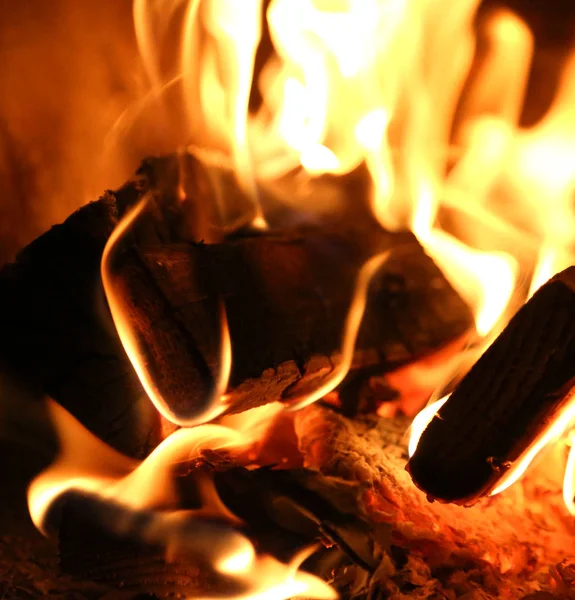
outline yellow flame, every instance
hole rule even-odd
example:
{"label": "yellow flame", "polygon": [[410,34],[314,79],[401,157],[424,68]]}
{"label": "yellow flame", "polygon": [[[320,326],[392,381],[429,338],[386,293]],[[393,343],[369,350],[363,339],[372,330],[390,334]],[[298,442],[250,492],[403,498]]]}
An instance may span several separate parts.
{"label": "yellow flame", "polygon": [[505,310],[511,298],[517,279],[518,265],[513,256],[502,252],[487,252],[476,250],[466,245],[454,237],[438,229],[425,230],[416,223],[413,229],[426,249],[444,271],[450,282],[475,310],[475,320],[477,332],[485,337],[494,327]]}
{"label": "yellow flame", "polygon": [[[252,542],[235,528],[241,522],[221,503],[213,484],[198,487],[203,505],[200,509],[181,511],[178,507],[178,497],[172,471],[174,465],[182,461],[189,461],[201,455],[202,449],[222,450],[227,449],[237,450],[256,441],[251,429],[236,430],[216,425],[206,425],[191,429],[180,429],[159,445],[149,457],[139,464],[112,449],[94,436],[57,403],[50,401],[48,407],[60,444],[60,451],[55,461],[34,479],[28,490],[30,513],[36,526],[42,530],[46,516],[54,502],[66,492],[73,490],[91,493],[104,501],[109,500],[133,510],[153,511],[154,518],[144,531],[139,532],[146,541],[157,544],[163,539],[168,557],[190,553],[207,561],[221,573],[236,577],[249,592],[236,598],[266,598],[280,600],[296,596],[323,599],[337,598],[335,592],[318,578],[300,571],[299,567],[306,555],[298,555],[291,564],[283,564],[269,556],[258,554]],[[203,527],[213,517],[226,524],[215,528]],[[109,522],[111,530],[123,530],[126,524]]]}
{"label": "yellow flame", "polygon": [[30,512],[34,523],[41,531],[44,518],[50,506],[58,496],[72,489],[94,492],[105,498],[113,499],[133,509],[156,508],[174,504],[175,492],[172,484],[170,466],[178,462],[199,456],[200,450],[204,448],[216,449],[237,448],[254,443],[251,433],[215,425],[206,425],[200,428],[177,430],[165,440],[140,464],[115,451],[90,433],[57,403],[51,401],[48,406],[60,443],[59,456],[50,467],[35,478],[29,488],[29,498]]}
{"label": "yellow flame", "polygon": [[355,345],[366,307],[370,284],[374,276],[389,258],[389,252],[384,252],[371,258],[363,265],[358,274],[344,327],[340,357],[336,365],[326,378],[313,391],[289,397],[289,410],[298,410],[315,402],[323,397],[338,386],[348,373],[352,363]]}
{"label": "yellow flame", "polygon": [[435,418],[439,410],[446,402],[449,396],[446,396],[433,402],[420,411],[413,421],[410,428],[410,437],[408,447],[408,451],[409,457],[412,457],[416,450],[420,439],[423,433],[432,420]]}
{"label": "yellow flame", "polygon": [[[252,167],[251,151],[248,142],[248,110],[256,51],[261,37],[261,16],[263,0],[245,0],[241,3],[236,0],[206,0],[202,7],[203,21],[206,28],[213,38],[217,47],[216,66],[221,74],[221,84],[225,91],[225,109],[227,116],[228,130],[231,137],[230,144],[236,172],[240,184],[252,200],[254,213],[252,223],[259,228],[265,228],[266,224],[258,198]],[[208,108],[212,102],[213,86],[211,79],[207,79],[206,84],[202,89],[203,105]]]}
{"label": "yellow flame", "polygon": [[568,440],[570,445],[567,462],[566,462],[563,486],[563,499],[570,514],[575,516],[575,435],[572,430],[568,436]]}
{"label": "yellow flame", "polygon": [[[303,550],[295,556],[284,571],[282,566],[282,574],[278,577],[278,562],[268,557],[259,564],[263,568],[260,579],[254,586],[253,581],[249,593],[230,597],[234,600],[277,600],[304,597],[332,600],[338,597],[335,591],[315,577],[299,570],[299,566],[317,549],[312,547]],[[248,552],[243,551],[225,561],[223,572],[230,574],[236,574],[240,572],[249,573]],[[204,597],[203,600],[216,600]]]}
{"label": "yellow flame", "polygon": [[398,82],[388,78],[389,90],[382,86],[382,73],[397,61],[399,42],[395,39],[404,31],[401,27],[407,9],[405,0],[348,0],[333,2],[306,0],[273,0],[268,8],[267,19],[271,36],[279,60],[268,65],[262,76],[265,108],[274,116],[266,135],[278,135],[278,147],[283,143],[299,154],[300,163],[311,174],[348,172],[373,153],[379,156],[387,156],[383,149],[385,131]]}
{"label": "yellow flame", "polygon": [[568,428],[575,420],[575,392],[571,391],[564,401],[564,405],[558,412],[550,424],[511,467],[490,494],[495,495],[503,491],[520,479],[532,462],[537,456],[548,444],[558,441]]}
{"label": "yellow flame", "polygon": [[103,252],[101,267],[102,282],[110,310],[119,336],[124,348],[145,391],[159,412],[168,420],[175,424],[188,427],[211,421],[225,411],[224,395],[228,385],[232,362],[231,343],[224,304],[220,303],[221,336],[220,341],[220,367],[211,396],[205,404],[205,408],[197,413],[184,418],[175,414],[162,396],[146,367],[138,340],[127,316],[123,297],[115,289],[113,273],[115,260],[122,251],[121,245],[130,230],[144,213],[151,201],[151,196],[147,195],[121,220],[110,237]]}

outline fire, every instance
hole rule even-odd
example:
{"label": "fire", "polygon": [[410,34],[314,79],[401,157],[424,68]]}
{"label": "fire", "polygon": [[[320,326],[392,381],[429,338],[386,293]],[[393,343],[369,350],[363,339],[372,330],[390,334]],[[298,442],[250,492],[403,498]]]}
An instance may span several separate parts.
{"label": "fire", "polygon": [[575,483],[574,479],[575,473],[575,462],[574,437],[573,432],[570,432],[568,439],[570,446],[565,472],[563,488],[563,498],[566,506],[570,513],[570,514],[575,515]]}
{"label": "fire", "polygon": [[[134,0],[133,12],[140,57],[149,82],[149,95],[119,121],[113,135],[121,135],[126,122],[153,106],[167,123],[173,115],[167,97],[177,89],[184,102],[175,126],[190,147],[198,147],[229,165],[245,198],[241,223],[257,229],[266,229],[266,185],[287,176],[305,183],[325,175],[344,176],[364,164],[371,178],[370,208],[383,228],[412,230],[455,287],[474,309],[479,345],[484,348],[505,319],[514,293],[530,295],[549,277],[572,261],[575,221],[572,198],[575,187],[575,56],[569,60],[553,104],[542,122],[526,130],[520,122],[534,46],[533,35],[519,17],[508,11],[489,11],[473,31],[479,0],[320,0]],[[146,198],[118,225],[103,254],[102,277],[108,303],[121,341],[149,398],[166,420],[183,427],[168,437],[143,463],[137,464],[99,442],[54,402],[49,407],[61,441],[60,457],[30,485],[29,498],[32,519],[41,529],[55,500],[70,489],[82,490],[133,509],[154,511],[160,532],[168,542],[181,518],[192,523],[194,551],[216,569],[250,584],[247,598],[267,600],[292,597],[334,598],[331,588],[299,569],[302,557],[287,565],[257,553],[255,546],[236,527],[237,521],[207,485],[203,508],[192,514],[179,512],[170,466],[198,455],[202,448],[237,450],[250,445],[259,428],[231,419],[232,427],[208,424],[228,409],[226,393],[233,359],[224,300],[221,304],[220,368],[213,391],[195,414],[177,415],[150,375],[121,294],[116,290],[114,268],[130,231],[146,211],[150,198]],[[371,280],[388,257],[385,253],[368,259],[359,273],[343,334],[340,360],[328,378],[315,389],[290,400],[294,410],[316,401],[338,386],[349,370]],[[498,493],[518,479],[539,451],[566,431],[575,418],[575,400],[559,415],[493,493]],[[409,451],[413,455],[420,435],[445,401],[447,396],[424,409],[413,422]],[[536,261],[526,266],[524,257],[507,238],[513,231],[534,240]],[[566,503],[574,514],[572,474],[575,456],[571,451],[565,482]],[[218,540],[202,526],[216,515],[219,521]],[[224,202],[220,209],[226,226],[238,222]],[[473,72],[471,66],[476,45],[487,48]],[[519,289],[521,278],[529,278],[529,291]],[[447,213],[458,227],[444,226]],[[260,51],[268,52],[265,61],[258,60]]]}
{"label": "fire", "polygon": [[[278,600],[302,596],[327,600],[337,597],[327,584],[298,568],[308,554],[297,555],[289,565],[281,563],[272,557],[258,554],[252,542],[236,528],[241,523],[220,500],[212,482],[199,480],[198,485],[203,507],[195,510],[181,510],[172,472],[173,465],[200,456],[202,449],[239,451],[255,442],[262,430],[252,419],[245,421],[245,429],[232,429],[218,424],[178,430],[166,439],[140,464],[109,447],[90,433],[73,417],[55,402],[50,401],[48,408],[60,442],[60,453],[54,462],[33,481],[29,488],[28,499],[32,519],[40,530],[45,531],[49,512],[56,499],[73,490],[91,494],[135,511],[146,511],[153,516],[141,527],[136,526],[134,535],[146,542],[166,547],[166,558],[194,557],[206,562],[219,572],[235,578],[248,590],[245,594],[229,597]],[[110,522],[110,531],[125,532],[126,524],[122,522]]]}
{"label": "fire", "polygon": [[181,426],[192,426],[212,420],[224,412],[226,408],[224,395],[227,388],[231,366],[231,344],[225,310],[220,304],[221,333],[220,346],[220,370],[211,397],[207,399],[198,413],[182,415],[176,414],[156,386],[145,365],[144,356],[137,336],[129,323],[129,318],[121,294],[116,291],[114,283],[114,264],[117,254],[121,254],[122,241],[129,230],[146,210],[151,198],[145,197],[121,222],[110,237],[102,257],[101,276],[109,307],[120,338],[127,354],[148,396],[162,415],[171,422]]}

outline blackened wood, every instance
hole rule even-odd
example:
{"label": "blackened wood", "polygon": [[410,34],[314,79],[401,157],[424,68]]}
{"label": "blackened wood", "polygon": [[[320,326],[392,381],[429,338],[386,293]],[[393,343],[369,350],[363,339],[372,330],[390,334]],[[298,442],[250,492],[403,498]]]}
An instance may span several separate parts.
{"label": "blackened wood", "polygon": [[127,360],[107,311],[99,276],[100,262],[105,243],[116,223],[116,198],[111,194],[106,194],[98,202],[90,204],[71,216],[64,224],[54,227],[23,250],[15,263],[6,265],[0,272],[0,362],[2,367],[20,380],[21,385],[34,388],[41,394],[50,394],[99,436],[120,450],[133,455],[146,454],[146,445],[158,439],[157,418]]}
{"label": "blackened wood", "polygon": [[417,450],[408,465],[413,481],[432,498],[443,501],[470,504],[491,491],[500,479],[536,438],[552,421],[568,400],[567,396],[575,383],[575,267],[571,267],[550,280],[522,308],[462,381],[439,412],[439,418],[433,419],[421,437]]}
{"label": "blackened wood", "polygon": [[[232,338],[233,364],[230,385],[236,411],[282,398],[297,383],[328,374],[340,349],[343,325],[359,268],[373,254],[391,249],[391,256],[373,282],[353,365],[384,371],[428,353],[468,331],[473,321],[469,310],[410,232],[389,233],[359,214],[348,227],[348,221],[230,238],[223,241],[199,218],[201,205],[212,202],[213,191],[199,163],[187,156],[183,183],[189,199],[180,205],[177,198],[183,163],[170,157],[147,162],[136,180],[88,205],[29,245],[14,262],[0,270],[0,364],[61,403],[99,436],[126,453],[140,454],[158,441],[158,420],[123,350],[106,309],[99,274],[101,256],[108,237],[122,215],[149,189],[155,195],[149,211],[123,244],[113,275],[132,314],[132,325],[143,337],[147,362],[154,357],[154,379],[162,384],[162,394],[176,411],[201,406],[212,388],[219,366],[217,300],[224,299]],[[201,232],[218,243],[202,243]]]}

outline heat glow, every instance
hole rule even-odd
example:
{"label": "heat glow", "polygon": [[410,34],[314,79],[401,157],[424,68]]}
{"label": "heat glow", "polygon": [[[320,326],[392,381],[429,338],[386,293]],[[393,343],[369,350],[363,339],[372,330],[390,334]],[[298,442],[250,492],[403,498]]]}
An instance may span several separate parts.
{"label": "heat glow", "polygon": [[[231,169],[245,200],[241,222],[255,229],[267,228],[265,191],[271,183],[290,181],[298,184],[285,202],[311,213],[317,208],[308,194],[302,201],[297,191],[325,176],[341,178],[364,167],[370,178],[369,208],[379,223],[388,230],[410,229],[474,310],[479,348],[486,348],[493,334],[509,316],[514,296],[523,301],[553,274],[573,263],[575,166],[575,54],[567,61],[556,96],[543,119],[528,129],[520,121],[535,44],[531,30],[515,13],[500,9],[487,11],[475,22],[479,0],[207,0],[134,0],[133,12],[137,43],[148,84],[147,94],[123,115],[110,135],[120,137],[148,110],[162,115],[162,125],[178,131],[185,144],[173,151],[201,147],[206,162],[216,156]],[[207,483],[202,510],[180,513],[170,465],[196,457],[203,448],[240,450],[259,440],[270,418],[266,408],[255,423],[231,418],[229,426],[208,424],[227,410],[226,393],[233,360],[224,299],[220,304],[220,367],[211,396],[202,400],[198,413],[177,417],[149,373],[122,294],[117,291],[114,271],[132,227],[136,229],[151,200],[147,196],[119,224],[103,253],[102,278],[109,306],[120,338],[146,393],[164,418],[182,428],[171,435],[142,463],[133,462],[96,439],[55,402],[49,408],[60,438],[61,454],[29,487],[31,517],[41,530],[56,499],[69,490],[81,490],[136,510],[154,511],[161,531],[174,533],[180,518],[193,525],[194,539],[171,549],[200,556],[220,572],[242,579],[250,592],[237,598],[272,600],[294,597],[335,598],[328,585],[300,570],[301,556],[288,565],[258,554],[254,544],[236,529],[237,521]],[[383,253],[368,260],[359,271],[342,338],[340,361],[317,388],[292,399],[291,409],[303,408],[333,390],[348,373],[372,278],[389,257]],[[541,449],[560,438],[575,420],[575,400],[570,398],[557,418],[507,474],[493,493],[499,493],[518,479]],[[446,400],[446,396],[422,410],[413,422],[409,451],[413,455],[420,436]],[[570,452],[565,480],[565,502],[573,514],[574,451]],[[217,537],[203,526],[216,515],[220,523]],[[235,223],[224,201],[220,209],[224,225]],[[172,94],[178,93],[183,110],[171,109]]]}

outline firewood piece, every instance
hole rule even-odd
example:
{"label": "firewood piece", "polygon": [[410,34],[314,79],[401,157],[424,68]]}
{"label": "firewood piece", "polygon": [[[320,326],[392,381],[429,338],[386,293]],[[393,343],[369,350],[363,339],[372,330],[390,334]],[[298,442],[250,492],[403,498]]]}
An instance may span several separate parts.
{"label": "firewood piece", "polygon": [[[389,233],[360,217],[353,227],[310,228],[233,238],[213,244],[183,243],[190,231],[182,233],[179,210],[194,214],[194,207],[177,205],[178,168],[173,158],[149,160],[134,182],[87,205],[24,249],[16,261],[0,270],[0,365],[62,404],[102,438],[127,454],[143,454],[158,441],[159,429],[156,416],[119,341],[104,304],[99,271],[102,251],[119,218],[149,189],[155,194],[157,218],[148,215],[123,246],[117,280],[121,282],[134,319],[132,325],[146,336],[147,354],[156,356],[154,377],[164,385],[163,393],[180,409],[179,399],[202,403],[218,369],[216,302],[221,296],[225,300],[233,347],[233,366],[229,391],[235,396],[233,411],[280,399],[294,383],[327,373],[340,348],[343,322],[359,266],[374,253],[398,247],[373,283],[364,322],[359,335],[355,365],[385,371],[433,351],[472,328],[470,311],[410,232]],[[210,193],[199,165],[193,162],[198,202],[205,202]],[[188,179],[185,186],[192,195],[192,185]]]}
{"label": "firewood piece", "polygon": [[158,441],[157,416],[146,397],[130,364],[124,357],[124,352],[107,312],[99,276],[100,262],[105,243],[116,223],[116,198],[106,193],[98,202],[89,204],[70,217],[64,224],[54,227],[24,249],[16,262],[5,266],[0,271],[0,367],[19,379],[22,385],[32,387],[40,393],[53,396],[99,436],[120,450],[133,455],[142,455]]}
{"label": "firewood piece", "polygon": [[22,386],[31,387],[40,394],[47,394],[55,398],[100,437],[118,449],[132,455],[144,455],[160,440],[157,414],[144,393],[119,340],[108,313],[100,281],[100,262],[105,243],[117,221],[116,198],[107,192],[98,202],[89,204],[27,246],[19,255],[16,262],[5,266],[0,271],[0,363],[2,368],[19,380]]}
{"label": "firewood piece", "polygon": [[549,424],[569,400],[568,394],[575,383],[575,267],[571,267],[550,280],[522,307],[498,338],[473,367],[423,433],[417,449],[408,466],[415,483],[432,498],[462,504],[470,504],[493,489],[499,480]]}
{"label": "firewood piece", "polygon": [[[467,507],[428,501],[426,495],[414,486],[406,469],[409,420],[365,416],[348,419],[328,408],[316,404],[295,414],[295,426],[306,469],[357,487],[358,515],[374,526],[384,524],[391,526],[389,551],[374,574],[366,581],[366,595],[340,593],[345,597],[370,597],[405,598],[408,593],[419,598],[448,598],[466,595],[493,600],[500,598],[522,598],[531,592],[556,591],[556,581],[551,574],[566,556],[572,556],[572,518],[564,507],[561,491],[562,468],[556,474],[553,469],[565,459],[565,447],[559,447],[534,471],[504,493],[492,498],[483,498],[475,506]],[[335,573],[335,585],[345,584],[345,573]]]}

